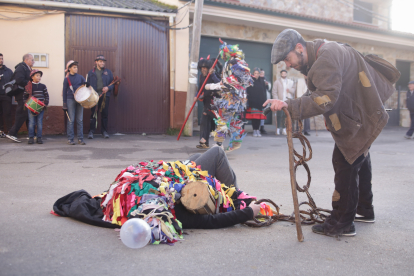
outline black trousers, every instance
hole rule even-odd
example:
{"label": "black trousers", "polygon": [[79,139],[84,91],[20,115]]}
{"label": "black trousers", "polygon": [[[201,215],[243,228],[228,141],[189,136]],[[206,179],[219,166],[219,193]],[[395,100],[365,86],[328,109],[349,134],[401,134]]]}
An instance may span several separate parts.
{"label": "black trousers", "polygon": [[[109,105],[110,97],[105,97],[105,106],[102,110],[101,115],[101,133],[105,132],[104,131],[108,132],[108,121]],[[91,108],[90,127],[89,131],[93,131],[91,132],[94,133],[96,129],[96,122],[97,118],[94,117],[95,111],[98,108],[97,116],[99,113],[104,96],[101,96],[99,100],[97,105],[95,107]]]}
{"label": "black trousers", "polygon": [[25,103],[23,99],[18,99],[16,100],[18,104],[16,109],[15,120],[14,124],[9,131],[9,133],[8,134],[12,136],[17,136],[17,134],[21,127],[26,121],[28,117],[28,111],[25,109],[24,104]]}
{"label": "black trousers", "polygon": [[410,128],[407,132],[406,135],[408,136],[412,136],[414,132],[414,110],[411,111],[410,109],[410,116],[411,124]]}
{"label": "black trousers", "polygon": [[215,118],[212,112],[210,111],[203,111],[201,118],[200,129],[200,140],[204,138],[206,141],[206,145],[209,145],[209,139],[210,133],[212,130],[212,122],[215,122],[211,119]]}
{"label": "black trousers", "polygon": [[259,130],[261,122],[261,120],[259,119],[253,119],[251,120],[252,124],[253,130]]}
{"label": "black trousers", "polygon": [[332,211],[331,216],[327,218],[324,224],[325,233],[333,235],[338,235],[349,229],[353,222],[356,214],[369,217],[374,217],[374,213],[372,203],[373,199],[372,186],[372,172],[370,154],[359,156],[353,164],[349,164],[337,146],[335,144],[332,160],[335,173],[335,190],[332,199]]}
{"label": "black trousers", "polygon": [[12,98],[6,95],[0,95],[0,130],[3,131],[5,130],[4,125],[4,120],[6,124],[7,131],[11,131],[10,130],[12,126],[11,110],[12,104]]}

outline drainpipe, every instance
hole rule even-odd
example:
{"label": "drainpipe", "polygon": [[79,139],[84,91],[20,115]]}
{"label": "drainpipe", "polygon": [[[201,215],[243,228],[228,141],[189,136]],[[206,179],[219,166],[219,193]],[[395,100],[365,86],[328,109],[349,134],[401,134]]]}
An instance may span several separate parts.
{"label": "drainpipe", "polygon": [[92,5],[88,5],[68,3],[59,2],[43,1],[19,0],[0,0],[0,3],[9,4],[30,6],[34,6],[47,8],[48,7],[68,9],[74,9],[101,12],[118,13],[136,15],[152,16],[163,17],[167,17],[171,18],[176,16],[176,13],[157,12],[151,11],[139,10],[135,9],[117,8],[104,6]]}
{"label": "drainpipe", "polygon": [[[174,128],[174,124],[175,96],[175,47],[175,43],[176,37],[175,39],[176,31],[171,29],[170,29],[169,33],[170,41],[170,52],[169,50],[170,58],[170,128]],[[170,16],[169,21],[170,26],[173,25],[174,21],[174,17]]]}

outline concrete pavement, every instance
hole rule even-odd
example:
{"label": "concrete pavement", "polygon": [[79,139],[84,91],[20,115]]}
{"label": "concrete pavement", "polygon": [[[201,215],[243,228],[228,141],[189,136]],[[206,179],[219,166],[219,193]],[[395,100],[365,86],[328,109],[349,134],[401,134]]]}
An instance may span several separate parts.
{"label": "concrete pavement", "polygon": [[[188,230],[184,240],[172,246],[162,245],[150,245],[138,250],[129,249],[119,240],[115,231],[87,225],[68,218],[57,217],[49,214],[53,204],[58,198],[78,189],[84,189],[93,195],[104,191],[123,168],[137,161],[148,159],[181,160],[196,152],[197,137],[184,137],[178,142],[175,137],[160,135],[136,135],[114,136],[105,140],[99,136],[93,140],[86,140],[87,145],[68,146],[64,136],[47,136],[43,145],[28,145],[26,139],[21,145],[6,139],[0,139],[0,270],[1,275],[184,275],[413,275],[414,222],[412,218],[413,200],[414,140],[403,139],[406,128],[386,128],[370,149],[373,167],[373,185],[376,222],[372,224],[356,223],[357,236],[337,239],[311,233],[311,226],[303,226],[305,240],[301,243],[297,242],[295,226],[287,222],[278,222],[269,227],[256,229],[239,225],[231,228],[216,230]],[[238,177],[240,189],[259,198],[270,198],[280,205],[282,213],[289,214],[293,209],[289,178],[287,145],[285,137],[271,135],[255,138],[250,134],[244,141],[241,149],[227,155]],[[311,193],[318,207],[330,208],[331,197],[334,189],[331,156],[334,143],[328,131],[319,131],[316,137],[314,131],[309,139],[313,148],[314,158],[308,163],[312,173]],[[298,180],[300,185],[306,184],[305,169],[299,169]],[[305,194],[299,194],[300,202],[306,199]]]}

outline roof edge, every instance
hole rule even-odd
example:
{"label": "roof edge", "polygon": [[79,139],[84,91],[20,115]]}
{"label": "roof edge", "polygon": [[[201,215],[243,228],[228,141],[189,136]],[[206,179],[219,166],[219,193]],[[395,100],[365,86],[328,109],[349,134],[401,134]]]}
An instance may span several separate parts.
{"label": "roof edge", "polygon": [[369,31],[397,37],[401,37],[410,39],[414,39],[414,34],[403,32],[396,31],[392,30],[386,30],[378,28],[365,26],[360,24],[355,24],[332,20],[327,20],[319,17],[311,16],[303,16],[299,14],[288,12],[284,12],[279,10],[273,9],[262,9],[259,7],[252,6],[237,2],[231,2],[216,0],[206,0],[205,4],[213,6],[222,7],[240,10],[251,12],[255,12],[260,14],[275,15],[287,18],[326,24],[328,23],[336,26],[359,30],[364,31]]}
{"label": "roof edge", "polygon": [[162,12],[141,10],[135,9],[131,9],[111,7],[91,5],[87,5],[79,4],[58,2],[46,1],[40,1],[18,0],[0,0],[0,4],[22,5],[26,6],[49,7],[68,9],[72,9],[92,11],[99,12],[123,14],[136,15],[152,16],[163,17],[175,17],[177,12]]}

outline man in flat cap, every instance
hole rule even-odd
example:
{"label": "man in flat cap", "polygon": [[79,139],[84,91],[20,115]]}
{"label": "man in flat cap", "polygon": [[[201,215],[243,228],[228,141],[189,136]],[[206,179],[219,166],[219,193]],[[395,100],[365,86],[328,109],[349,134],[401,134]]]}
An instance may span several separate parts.
{"label": "man in flat cap", "polygon": [[91,109],[90,127],[88,135],[88,139],[92,139],[97,126],[98,112],[102,113],[101,114],[101,133],[104,138],[109,138],[108,129],[108,122],[109,104],[111,92],[114,88],[114,84],[111,84],[113,80],[113,74],[109,69],[105,68],[105,64],[106,60],[103,55],[98,55],[95,60],[95,67],[91,70],[89,72],[86,79],[97,93],[98,93],[100,97],[97,105]]}
{"label": "man in flat cap", "polygon": [[305,41],[297,31],[290,29],[285,29],[275,40],[272,51],[271,62],[275,64],[283,60],[288,68],[294,68],[307,76],[307,84],[311,93],[296,99],[288,99],[284,102],[276,99],[268,100],[264,105],[271,103],[271,110],[276,111],[287,108],[293,119],[300,120],[323,114],[328,128],[335,142],[332,160],[335,173],[335,188],[332,198],[332,213],[323,224],[319,224],[312,227],[313,232],[333,236],[343,235],[352,237],[356,234],[354,221],[375,222],[374,209],[372,204],[373,196],[371,186],[372,172],[369,148],[387,123],[389,117],[382,104],[395,92],[393,85],[399,78],[399,72],[390,64],[384,60],[372,55],[364,56],[350,46],[345,44],[319,39],[312,41]]}

